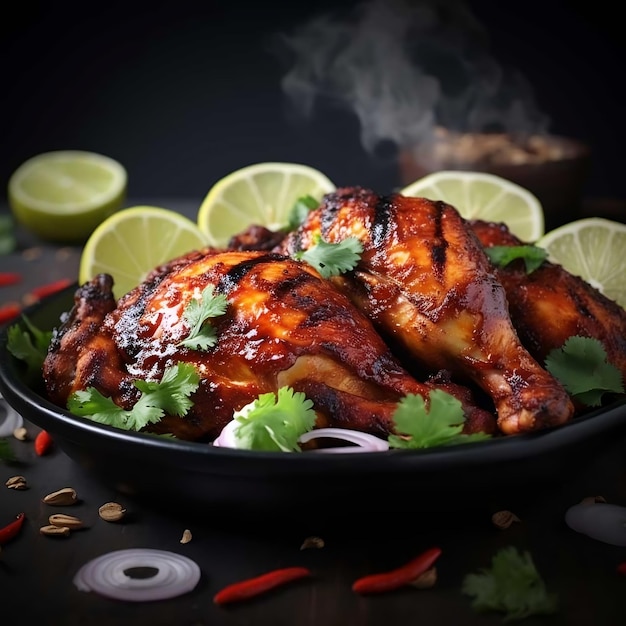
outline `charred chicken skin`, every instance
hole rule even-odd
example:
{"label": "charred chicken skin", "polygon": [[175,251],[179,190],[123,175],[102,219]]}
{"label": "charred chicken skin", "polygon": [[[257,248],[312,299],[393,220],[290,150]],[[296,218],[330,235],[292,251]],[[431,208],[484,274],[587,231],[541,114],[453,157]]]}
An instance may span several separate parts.
{"label": "charred chicken skin", "polygon": [[372,321],[389,343],[431,369],[449,370],[462,381],[472,381],[490,397],[497,413],[498,426],[504,434],[516,434],[566,422],[573,416],[574,407],[564,387],[536,361],[521,343],[509,315],[506,294],[477,237],[455,208],[444,203],[398,195],[380,196],[367,189],[354,187],[340,189],[326,196],[320,206],[309,214],[301,226],[286,237],[275,250],[290,256],[314,246],[318,238],[330,243],[337,243],[349,237],[356,237],[364,248],[356,269],[333,280]]}
{"label": "charred chicken skin", "polygon": [[[527,273],[522,260],[517,260],[505,266],[497,268],[498,277],[506,292],[511,317],[521,340],[537,360],[543,362],[550,351],[561,347],[568,338],[575,335],[594,338],[600,341],[606,350],[608,360],[622,372],[622,378],[626,381],[626,310],[581,278],[570,273],[561,266],[547,261],[531,273]],[[472,228],[484,247],[499,246],[516,246],[525,244],[509,231],[506,225],[476,220],[471,222]]]}
{"label": "charred chicken skin", "polygon": [[[182,362],[193,364],[200,376],[200,385],[192,396],[193,406],[184,417],[167,415],[158,423],[147,428],[153,432],[169,433],[186,440],[210,440],[217,437],[236,411],[259,397],[287,385],[312,399],[318,418],[316,426],[340,426],[384,436],[393,431],[392,415],[400,399],[411,392],[425,397],[435,386],[456,394],[464,405],[467,417],[466,431],[495,431],[495,420],[489,412],[472,404],[467,389],[444,381],[440,383],[421,383],[402,367],[366,316],[355,308],[348,298],[307,264],[268,251],[222,251],[206,250],[194,252],[155,269],[146,280],[116,303],[111,292],[112,279],[103,274],[77,289],[74,306],[56,333],[44,365],[44,378],[50,399],[64,407],[72,392],[93,387],[127,410],[137,402],[136,379],[160,380],[166,367]],[[226,313],[211,319],[218,342],[208,350],[193,349],[179,345],[191,332],[183,313],[193,298],[198,299],[208,285],[227,298]]]}

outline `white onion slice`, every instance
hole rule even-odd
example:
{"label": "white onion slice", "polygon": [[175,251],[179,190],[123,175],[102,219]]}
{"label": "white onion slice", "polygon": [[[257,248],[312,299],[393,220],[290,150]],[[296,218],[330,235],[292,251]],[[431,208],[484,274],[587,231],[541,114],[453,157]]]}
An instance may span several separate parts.
{"label": "white onion slice", "polygon": [[305,443],[317,438],[330,438],[345,441],[356,445],[351,446],[331,447],[318,449],[317,452],[332,453],[346,453],[377,451],[385,451],[389,449],[389,445],[387,441],[373,435],[366,433],[349,429],[337,428],[320,428],[307,432],[300,436],[299,441]]}
{"label": "white onion slice", "polygon": [[[90,561],[81,567],[74,577],[73,582],[80,591],[93,591],[99,594],[113,599],[138,602],[161,600],[179,596],[194,589],[198,582],[201,574],[199,566],[189,558],[172,552],[152,549],[126,549],[105,554]],[[146,578],[135,578],[124,573],[133,568],[152,568],[156,570],[156,575]]]}
{"label": "white onion slice", "polygon": [[4,399],[0,393],[0,437],[6,437],[11,436],[16,429],[22,427],[24,422],[22,416],[13,409]]}
{"label": "white onion slice", "polygon": [[[332,447],[316,449],[315,452],[331,453],[349,453],[375,451],[385,451],[389,449],[388,442],[370,434],[349,429],[337,428],[319,428],[307,432],[300,436],[299,442],[305,443],[317,438],[330,438],[344,441],[355,444],[351,446]],[[218,437],[212,444],[215,446],[238,448],[235,432],[238,425],[237,420],[233,419],[223,429]]]}
{"label": "white onion slice", "polygon": [[604,503],[585,504],[580,503],[569,508],[566,512],[565,520],[569,527],[576,531],[602,542],[617,546],[626,546],[626,507]]}

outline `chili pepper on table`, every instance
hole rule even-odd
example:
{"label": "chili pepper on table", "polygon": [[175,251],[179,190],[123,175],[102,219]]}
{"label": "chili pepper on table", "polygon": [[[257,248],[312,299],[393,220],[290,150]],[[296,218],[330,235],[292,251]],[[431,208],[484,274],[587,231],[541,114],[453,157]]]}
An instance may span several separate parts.
{"label": "chili pepper on table", "polygon": [[75,282],[67,278],[64,278],[33,288],[28,295],[31,299],[38,300],[57,292],[69,286]]}
{"label": "chili pepper on table", "polygon": [[259,595],[274,588],[295,580],[310,576],[311,573],[309,569],[302,567],[288,567],[268,572],[257,577],[234,583],[224,588],[214,596],[214,603],[220,605],[245,600]]}
{"label": "chili pepper on table", "polygon": [[394,590],[412,583],[424,573],[431,568],[442,552],[439,547],[434,547],[425,551],[404,565],[396,569],[386,572],[369,575],[361,578],[355,581],[352,586],[352,590],[357,593],[363,594],[378,593]]}
{"label": "chili pepper on table", "polygon": [[2,545],[15,537],[19,532],[23,524],[25,517],[25,513],[19,513],[16,518],[12,522],[0,529],[0,545]]}
{"label": "chili pepper on table", "polygon": [[0,286],[8,286],[16,284],[20,282],[22,278],[21,274],[14,272],[0,272]]}
{"label": "chili pepper on table", "polygon": [[34,444],[35,451],[38,456],[44,456],[50,449],[53,443],[53,440],[51,436],[46,430],[41,430],[37,435],[35,439]]}
{"label": "chili pepper on table", "polygon": [[0,307],[0,324],[10,321],[18,317],[21,312],[21,307],[16,303],[9,303]]}

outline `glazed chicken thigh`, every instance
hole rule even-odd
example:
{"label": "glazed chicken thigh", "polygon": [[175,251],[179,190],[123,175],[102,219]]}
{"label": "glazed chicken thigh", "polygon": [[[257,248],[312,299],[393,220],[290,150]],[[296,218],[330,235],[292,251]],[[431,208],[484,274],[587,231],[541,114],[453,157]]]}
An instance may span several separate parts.
{"label": "glazed chicken thigh", "polygon": [[391,346],[428,368],[449,370],[463,381],[473,381],[490,397],[497,412],[498,426],[504,434],[513,434],[564,423],[572,417],[574,408],[566,390],[529,353],[522,344],[509,316],[506,294],[476,236],[455,208],[444,203],[398,195],[380,196],[367,189],[357,187],[340,189],[326,196],[319,207],[311,212],[301,226],[286,237],[275,250],[290,256],[314,246],[319,238],[328,243],[337,243],[349,237],[356,237],[364,248],[356,270],[332,279],[373,322]]}
{"label": "glazed chicken thigh", "polygon": [[[127,410],[137,402],[136,379],[160,380],[166,367],[182,362],[193,364],[201,380],[192,397],[193,405],[184,417],[168,415],[148,429],[190,440],[215,439],[237,410],[257,399],[259,395],[288,386],[312,399],[317,416],[316,426],[339,426],[385,436],[393,431],[392,415],[400,399],[410,393],[426,396],[436,386],[456,394],[465,406],[468,431],[494,431],[494,417],[471,402],[466,389],[452,384],[421,383],[403,368],[365,315],[356,309],[350,300],[308,264],[273,253],[258,251],[222,251],[208,250],[193,252],[154,270],[143,283],[116,302],[111,293],[112,279],[103,274],[77,289],[74,307],[56,333],[44,365],[44,377],[51,400],[64,407],[72,392],[93,387]],[[207,286],[228,299],[225,314],[210,319],[218,341],[210,349],[193,349],[180,344],[190,333],[190,326],[183,313],[193,300],[198,300]]]}

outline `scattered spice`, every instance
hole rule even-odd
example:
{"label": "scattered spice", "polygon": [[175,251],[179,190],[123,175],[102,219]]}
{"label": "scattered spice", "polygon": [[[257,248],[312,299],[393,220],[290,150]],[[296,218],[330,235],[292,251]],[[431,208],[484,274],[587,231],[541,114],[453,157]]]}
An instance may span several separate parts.
{"label": "scattered spice", "polygon": [[25,517],[25,513],[19,513],[14,520],[7,525],[0,529],[0,546],[6,543],[15,537],[19,532],[23,525]]}
{"label": "scattered spice", "polygon": [[431,567],[410,584],[414,587],[419,589],[423,589],[432,588],[436,584],[437,578],[437,571],[435,567]]}
{"label": "scattered spice", "polygon": [[37,435],[35,439],[34,444],[35,451],[38,456],[43,456],[48,453],[51,448],[53,444],[53,440],[51,435],[45,430],[41,430]]}
{"label": "scattered spice", "polygon": [[66,526],[47,525],[40,528],[40,534],[48,536],[54,536],[65,537],[69,536],[70,532],[70,528]]}
{"label": "scattered spice", "polygon": [[580,502],[580,504],[584,504],[586,505],[588,504],[607,503],[606,499],[602,496],[598,495],[599,496],[591,496],[583,498]]}
{"label": "scattered spice", "polygon": [[119,503],[113,502],[109,502],[102,505],[99,509],[99,516],[104,520],[108,522],[115,522],[120,521],[125,516],[126,510]]}
{"label": "scattered spice", "polygon": [[11,477],[5,482],[6,488],[17,490],[24,490],[28,489],[27,481],[26,481],[25,477],[20,475],[15,476]]}
{"label": "scattered spice", "polygon": [[497,512],[492,515],[492,521],[495,526],[501,529],[506,529],[510,527],[513,523],[520,522],[519,517],[515,515],[515,514],[508,510],[502,510]]}
{"label": "scattered spice", "polygon": [[60,527],[66,527],[70,530],[75,530],[79,529],[83,527],[83,522],[77,517],[71,515],[63,514],[54,514],[49,516],[49,524],[53,526]]}
{"label": "scattered spice", "polygon": [[75,504],[77,501],[77,492],[72,488],[64,488],[51,493],[45,496],[42,501],[46,504],[60,506],[66,506]]}
{"label": "scattered spice", "polygon": [[13,437],[21,441],[26,441],[28,438],[28,433],[26,428],[22,426],[17,428],[13,431]]}
{"label": "scattered spice", "polygon": [[181,544],[185,544],[189,543],[192,539],[192,534],[190,530],[189,529],[185,529],[181,538],[180,541]]}
{"label": "scattered spice", "polygon": [[22,253],[22,258],[26,261],[32,261],[36,260],[41,257],[43,253],[43,249],[40,247],[33,247],[25,249]]}
{"label": "scattered spice", "polygon": [[404,565],[396,569],[386,572],[369,575],[361,578],[355,581],[352,586],[353,591],[361,594],[380,593],[395,590],[404,586],[410,585],[423,574],[430,569],[441,554],[442,550],[436,546],[425,551]]}
{"label": "scattered spice", "polygon": [[325,543],[323,539],[319,537],[315,536],[310,536],[305,539],[300,547],[300,551],[301,550],[312,548],[320,549],[324,547]]}
{"label": "scattered spice", "polygon": [[234,583],[224,588],[214,595],[214,603],[220,605],[246,600],[262,594],[270,590],[295,580],[310,576],[311,574],[310,570],[304,567],[288,567],[268,572],[257,577]]}

